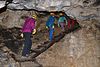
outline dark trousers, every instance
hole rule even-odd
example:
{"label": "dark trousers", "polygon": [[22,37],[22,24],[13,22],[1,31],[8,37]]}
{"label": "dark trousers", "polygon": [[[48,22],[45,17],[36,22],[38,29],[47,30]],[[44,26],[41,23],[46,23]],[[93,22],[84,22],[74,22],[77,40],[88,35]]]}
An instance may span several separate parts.
{"label": "dark trousers", "polygon": [[25,40],[24,41],[24,47],[22,52],[22,56],[25,56],[30,54],[30,50],[32,45],[31,37],[31,33],[27,32],[25,32],[24,35]]}

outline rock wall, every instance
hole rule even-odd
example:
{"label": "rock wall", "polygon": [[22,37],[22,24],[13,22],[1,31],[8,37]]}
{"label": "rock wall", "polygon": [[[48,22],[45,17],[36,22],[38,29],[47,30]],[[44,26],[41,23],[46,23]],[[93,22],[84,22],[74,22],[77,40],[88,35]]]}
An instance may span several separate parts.
{"label": "rock wall", "polygon": [[[66,35],[61,41],[55,44],[48,50],[44,53],[42,54],[38,57],[38,61],[42,64],[43,64],[43,67],[67,67],[65,66],[70,67],[100,67],[100,44],[99,46],[100,40],[100,31],[99,29],[95,27],[95,23],[98,21],[93,20],[91,21],[81,21],[80,24],[82,24],[82,29],[78,30]],[[93,23],[92,25],[90,24]],[[84,25],[85,24],[87,25]]]}
{"label": "rock wall", "polygon": [[96,16],[97,19],[98,14],[96,13],[100,13],[100,11],[96,11],[100,8],[98,7],[99,5],[95,7],[94,8],[93,4],[100,1],[96,0],[20,0],[22,1],[19,0],[15,1],[17,0],[12,0],[14,1],[10,4],[8,6],[9,9],[35,9],[41,11],[60,11],[64,10],[68,15],[72,15],[80,19],[83,19],[85,13],[85,16],[87,16],[91,18],[90,14],[91,16],[91,14]]}
{"label": "rock wall", "polygon": [[34,11],[18,11],[6,10],[6,11],[0,14],[0,25],[2,25],[2,27],[10,28],[15,27],[22,27],[22,26],[24,22],[24,21],[25,20],[21,19],[21,16],[25,15],[29,16],[33,16],[31,15],[34,14]]}

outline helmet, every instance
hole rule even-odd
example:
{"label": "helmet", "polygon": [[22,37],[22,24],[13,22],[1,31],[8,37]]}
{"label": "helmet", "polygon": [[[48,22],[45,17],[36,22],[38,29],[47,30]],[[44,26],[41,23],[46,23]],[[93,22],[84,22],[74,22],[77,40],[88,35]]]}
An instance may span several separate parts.
{"label": "helmet", "polygon": [[61,16],[65,14],[61,13],[59,15]]}
{"label": "helmet", "polygon": [[55,15],[52,11],[50,14],[51,15]]}
{"label": "helmet", "polygon": [[37,19],[37,16],[35,15],[33,15],[32,18]]}

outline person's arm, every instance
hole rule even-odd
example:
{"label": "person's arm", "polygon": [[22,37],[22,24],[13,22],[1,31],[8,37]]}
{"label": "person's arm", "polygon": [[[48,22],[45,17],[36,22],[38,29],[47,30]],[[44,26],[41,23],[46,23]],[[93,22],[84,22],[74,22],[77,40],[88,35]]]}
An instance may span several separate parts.
{"label": "person's arm", "polygon": [[21,29],[20,30],[21,34],[19,35],[23,38],[24,37],[23,32],[23,31],[25,27],[27,22],[25,21],[27,20],[25,20],[23,25]]}
{"label": "person's arm", "polygon": [[50,16],[46,22],[46,28],[48,29],[49,24],[50,20]]}
{"label": "person's arm", "polygon": [[37,33],[36,32],[36,21],[31,21],[32,33],[33,34]]}
{"label": "person's arm", "polygon": [[64,18],[66,25],[68,24],[67,20],[64,16]]}
{"label": "person's arm", "polygon": [[58,27],[60,27],[60,17],[58,20]]}

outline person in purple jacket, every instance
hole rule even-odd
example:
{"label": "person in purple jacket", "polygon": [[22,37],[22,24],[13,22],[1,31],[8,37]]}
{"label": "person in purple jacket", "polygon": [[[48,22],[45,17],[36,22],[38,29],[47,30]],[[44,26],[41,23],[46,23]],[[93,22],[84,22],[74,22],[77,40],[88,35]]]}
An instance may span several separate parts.
{"label": "person in purple jacket", "polygon": [[23,26],[21,30],[22,34],[20,35],[25,38],[24,43],[23,51],[22,52],[22,57],[28,57],[30,53],[30,50],[32,45],[31,34],[35,34],[36,31],[35,26],[36,20],[36,16],[34,15],[32,19],[32,17],[24,16],[23,19],[25,19],[24,25]]}

